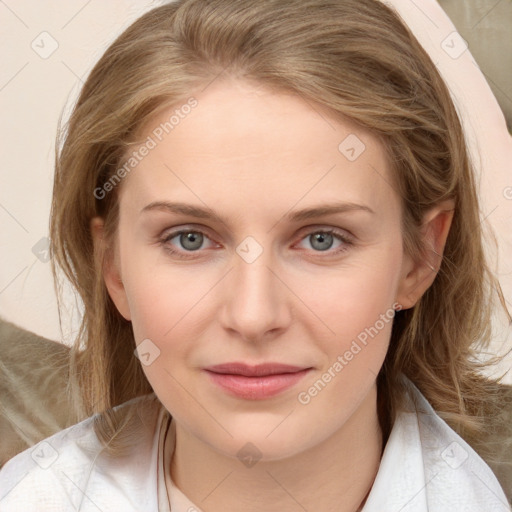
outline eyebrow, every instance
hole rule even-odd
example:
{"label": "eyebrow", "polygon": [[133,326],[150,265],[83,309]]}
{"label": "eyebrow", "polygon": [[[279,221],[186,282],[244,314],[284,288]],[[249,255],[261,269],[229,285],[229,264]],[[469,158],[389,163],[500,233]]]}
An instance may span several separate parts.
{"label": "eyebrow", "polygon": [[[314,218],[341,213],[356,211],[361,211],[376,214],[371,208],[365,205],[349,202],[334,202],[336,203],[323,204],[289,212],[284,215],[283,219],[290,222],[298,222]],[[172,213],[185,215],[203,219],[210,219],[227,225],[229,221],[211,209],[179,202],[156,201],[149,204],[142,209],[140,214],[152,211],[166,211]]]}

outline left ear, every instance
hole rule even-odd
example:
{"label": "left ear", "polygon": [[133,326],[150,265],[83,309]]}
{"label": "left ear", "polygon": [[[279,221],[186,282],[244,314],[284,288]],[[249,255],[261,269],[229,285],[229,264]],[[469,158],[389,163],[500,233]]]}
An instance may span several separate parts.
{"label": "left ear", "polygon": [[432,285],[441,265],[444,250],[453,217],[455,204],[451,199],[440,203],[426,213],[423,219],[421,230],[422,241],[424,249],[419,260],[414,261],[410,255],[405,255],[401,277],[397,293],[396,301],[405,309],[412,308],[419,300],[428,288]]}

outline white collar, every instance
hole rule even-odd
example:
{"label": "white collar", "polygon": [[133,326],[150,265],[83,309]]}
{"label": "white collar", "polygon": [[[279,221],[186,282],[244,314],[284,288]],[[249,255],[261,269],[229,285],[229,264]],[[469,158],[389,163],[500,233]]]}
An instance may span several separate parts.
{"label": "white collar", "polygon": [[[139,422],[136,441],[125,455],[113,457],[107,453],[95,434],[93,417],[58,433],[14,457],[0,471],[0,507],[3,512],[15,512],[27,510],[50,512],[57,510],[79,510],[83,512],[97,510],[169,511],[168,494],[172,512],[200,512],[199,506],[195,505],[171,482],[166,493],[163,469],[169,468],[175,441],[175,423],[154,395],[147,395],[126,403],[119,407],[134,407]],[[362,512],[510,512],[505,495],[492,471],[473,449],[440,418],[417,388],[406,378],[408,403],[405,410],[399,413],[387,441],[376,478]],[[165,460],[162,455],[166,434],[169,442]]]}
{"label": "white collar", "polygon": [[[453,430],[440,418],[418,388],[406,377],[402,375],[407,387],[406,410],[400,412],[395,421],[385,447],[378,472],[362,512],[511,512],[506,497],[497,479],[483,459]],[[201,512],[200,508],[189,500],[175,485],[169,474],[167,478],[168,487],[166,492],[162,466],[159,465],[159,501],[162,512],[187,512],[191,510]],[[175,424],[168,415],[162,422],[162,432],[167,433],[165,461],[160,455],[158,463],[169,469],[175,442]],[[166,436],[161,434],[159,453],[163,453],[163,441]]]}
{"label": "white collar", "polygon": [[450,511],[479,512],[511,512],[506,496],[493,472],[473,448],[442,420],[416,386],[407,377],[401,375],[408,389],[407,397],[407,411],[401,411],[396,420],[385,448],[378,473],[367,501],[362,512],[378,512],[390,510],[405,512],[446,512]]}

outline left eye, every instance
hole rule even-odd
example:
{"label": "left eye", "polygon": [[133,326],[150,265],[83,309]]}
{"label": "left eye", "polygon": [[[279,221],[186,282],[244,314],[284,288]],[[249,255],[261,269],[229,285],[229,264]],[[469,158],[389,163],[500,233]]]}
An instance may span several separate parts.
{"label": "left eye", "polygon": [[309,241],[314,250],[322,252],[331,249],[335,241],[338,240],[339,244],[337,249],[331,252],[338,252],[338,250],[342,250],[351,243],[350,239],[345,235],[334,230],[320,230],[309,233],[302,241]]}

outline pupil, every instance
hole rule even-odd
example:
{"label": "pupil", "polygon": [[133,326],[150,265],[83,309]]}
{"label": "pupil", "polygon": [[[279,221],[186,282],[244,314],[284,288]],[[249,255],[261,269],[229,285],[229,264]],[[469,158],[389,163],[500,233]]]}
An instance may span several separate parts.
{"label": "pupil", "polygon": [[[198,233],[189,232],[184,235],[185,237],[184,241],[182,243],[184,247],[189,249],[192,250],[197,249],[200,247],[201,243],[201,235]],[[200,243],[198,245],[197,242],[198,238]]]}
{"label": "pupil", "polygon": [[320,245],[321,246],[316,246],[317,249],[322,251],[326,250],[330,248],[332,244],[332,235],[328,233],[319,233],[315,235],[314,234],[314,239],[315,243],[312,244],[315,248],[315,244],[317,241]]}

